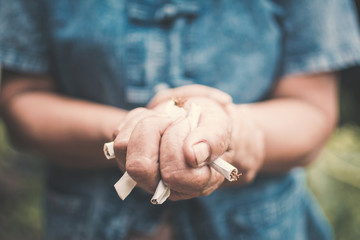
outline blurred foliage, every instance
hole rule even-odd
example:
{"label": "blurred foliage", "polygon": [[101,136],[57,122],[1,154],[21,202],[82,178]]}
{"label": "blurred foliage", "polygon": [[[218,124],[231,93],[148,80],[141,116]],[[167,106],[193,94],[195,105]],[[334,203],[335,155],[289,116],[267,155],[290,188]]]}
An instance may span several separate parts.
{"label": "blurred foliage", "polygon": [[43,220],[42,195],[42,178],[43,176],[42,165],[40,161],[16,152],[9,145],[7,140],[2,122],[0,120],[0,239],[5,240],[37,240],[42,239]]}
{"label": "blurred foliage", "polygon": [[308,167],[308,184],[310,188],[314,193],[323,208],[335,231],[336,239],[343,240],[356,240],[360,239],[360,209],[358,206],[360,202],[360,150],[359,146],[360,142],[360,130],[359,126],[347,125],[338,128],[330,140],[319,158],[315,163]]}

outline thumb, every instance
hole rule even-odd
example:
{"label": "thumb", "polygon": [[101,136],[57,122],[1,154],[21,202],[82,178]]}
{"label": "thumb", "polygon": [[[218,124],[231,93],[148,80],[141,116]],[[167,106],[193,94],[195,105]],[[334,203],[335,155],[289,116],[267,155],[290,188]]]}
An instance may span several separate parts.
{"label": "thumb", "polygon": [[191,131],[185,140],[184,147],[183,152],[184,150],[185,157],[188,164],[193,167],[200,167],[209,163],[213,161],[224,154],[229,148],[231,141],[231,137],[232,125],[229,117],[221,109],[222,113],[215,109],[205,109],[201,114],[200,121],[199,119],[198,127]]}

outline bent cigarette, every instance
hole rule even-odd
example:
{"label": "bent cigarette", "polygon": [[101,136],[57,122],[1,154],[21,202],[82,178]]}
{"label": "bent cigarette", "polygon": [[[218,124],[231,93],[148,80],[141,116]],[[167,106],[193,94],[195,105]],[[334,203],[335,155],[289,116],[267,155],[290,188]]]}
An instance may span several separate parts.
{"label": "bent cigarette", "polygon": [[119,197],[123,200],[128,196],[136,185],[137,183],[131,178],[127,172],[125,172],[121,178],[116,182],[114,186]]}
{"label": "bent cigarette", "polygon": [[[220,157],[219,157],[210,164],[211,168],[212,167],[221,174],[229,181],[231,182],[236,181],[241,174],[238,173],[238,169],[229,163],[224,160]],[[189,113],[188,118],[190,123],[191,129],[192,130],[196,128],[197,127],[200,116],[200,107],[194,104],[192,104]]]}
{"label": "bent cigarette", "polygon": [[[114,187],[119,197],[123,200],[128,196],[136,185],[136,183],[129,175],[126,170],[125,172],[121,178],[114,184]],[[114,142],[107,142],[109,143],[105,143],[103,148],[104,154],[107,159],[114,159],[115,157],[114,146]]]}
{"label": "bent cigarette", "polygon": [[114,146],[114,142],[107,142],[109,143],[105,143],[103,148],[104,154],[105,156],[108,160],[116,158],[115,157]]}
{"label": "bent cigarette", "polygon": [[[157,205],[162,203],[165,202],[170,195],[171,192],[169,187],[164,184],[162,180],[161,179],[150,202]],[[189,121],[190,125],[190,129],[193,130],[197,126],[200,116],[200,107],[194,104],[191,104],[189,112],[187,118]],[[168,105],[167,110],[168,113],[171,113],[176,110],[173,109],[180,109],[184,110],[181,105],[179,105],[174,101],[173,105]]]}
{"label": "bent cigarette", "polygon": [[[238,172],[238,169],[232,165],[221,158],[218,158],[209,165],[212,167],[226,178],[230,182],[236,181],[242,174]],[[136,185],[136,182],[131,178],[126,171],[124,174],[114,186],[120,198],[123,200],[128,196]],[[166,201],[170,194],[170,188],[161,180],[160,180],[151,201],[152,204],[161,204]],[[195,129],[197,127],[200,116],[200,107],[195,104],[191,104],[189,113],[187,117],[189,121],[191,130]],[[169,116],[175,120],[180,117],[186,115],[185,111],[182,107],[178,107],[175,101],[170,101],[165,110]],[[107,159],[111,159],[115,158],[114,146],[114,142],[109,142],[104,144],[104,153]]]}
{"label": "bent cigarette", "polygon": [[[128,196],[136,185],[137,184],[129,175],[126,170],[125,172],[121,178],[114,184],[114,187],[119,197],[123,200]],[[104,148],[103,149],[105,157],[109,160],[115,158],[114,146],[114,142],[109,142],[104,144]]]}
{"label": "bent cigarette", "polygon": [[232,182],[237,180],[242,174],[243,173],[238,173],[238,169],[229,163],[224,160],[220,157],[211,163],[210,166],[223,175],[228,181]]}
{"label": "bent cigarette", "polygon": [[[220,157],[214,161],[209,165],[212,167],[226,178],[230,182],[236,181],[243,174],[238,173],[238,169],[229,163],[224,160]],[[161,204],[166,201],[166,200],[170,195],[170,188],[164,184],[161,179],[151,200],[151,204]],[[190,129],[193,130],[197,127],[199,121],[201,110],[198,105],[192,103],[187,118],[190,124]]]}
{"label": "bent cigarette", "polygon": [[[123,200],[128,196],[135,187],[137,183],[129,175],[126,170],[123,175],[114,185],[116,191],[120,198]],[[154,196],[151,201],[154,204],[161,204],[169,197],[170,193],[170,189],[160,180],[157,186]],[[175,101],[171,100],[166,106],[165,111],[171,119],[175,120],[180,117],[185,117],[186,113],[185,109],[176,106]],[[109,142],[104,144],[104,149],[103,147],[104,154],[107,159],[114,159],[115,157],[114,146],[114,142]]]}
{"label": "bent cigarette", "polygon": [[171,192],[169,187],[165,185],[165,184],[161,179],[158,184],[155,192],[151,200],[151,203],[156,205],[161,204],[163,204],[167,199],[170,195]]}

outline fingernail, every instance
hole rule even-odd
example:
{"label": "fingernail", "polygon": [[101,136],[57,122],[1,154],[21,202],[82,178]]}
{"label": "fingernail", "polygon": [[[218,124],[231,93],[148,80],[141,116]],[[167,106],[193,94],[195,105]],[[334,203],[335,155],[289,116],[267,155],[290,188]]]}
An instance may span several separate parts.
{"label": "fingernail", "polygon": [[210,155],[210,149],[207,143],[203,142],[202,142],[195,144],[193,147],[194,153],[196,158],[196,162],[199,167],[204,166],[206,163],[206,161]]}

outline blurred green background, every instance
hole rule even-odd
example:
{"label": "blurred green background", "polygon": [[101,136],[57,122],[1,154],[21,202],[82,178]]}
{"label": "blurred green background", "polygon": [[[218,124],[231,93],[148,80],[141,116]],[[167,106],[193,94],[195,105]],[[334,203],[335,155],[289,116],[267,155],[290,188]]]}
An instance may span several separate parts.
{"label": "blurred green background", "polygon": [[[320,158],[307,168],[308,176],[308,184],[323,208],[335,231],[336,239],[343,240],[360,240],[360,210],[359,206],[360,200],[360,117],[358,105],[360,101],[360,82],[356,80],[360,77],[360,70],[355,68],[341,73],[342,80],[340,86],[340,102],[341,108],[339,126],[327,144]],[[42,197],[43,187],[42,183],[43,177],[43,163],[38,159],[32,158],[16,152],[9,146],[4,127],[0,118],[0,240],[35,240],[42,239],[43,213],[43,201]]]}

